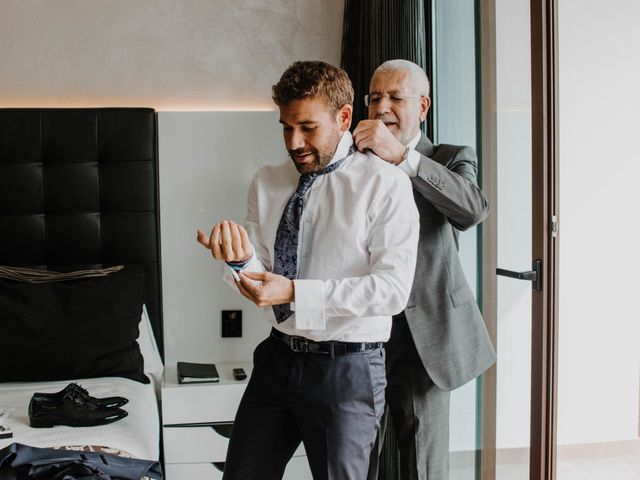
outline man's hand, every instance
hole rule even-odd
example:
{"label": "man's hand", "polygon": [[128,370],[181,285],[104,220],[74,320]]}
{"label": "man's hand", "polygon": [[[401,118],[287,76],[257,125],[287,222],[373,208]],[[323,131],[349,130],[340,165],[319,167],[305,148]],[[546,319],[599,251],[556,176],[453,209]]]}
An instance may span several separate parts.
{"label": "man's hand", "polygon": [[210,250],[212,255],[215,259],[227,262],[240,262],[248,260],[253,256],[254,250],[247,233],[244,227],[232,221],[223,220],[215,225],[208,237],[202,230],[197,230],[197,241],[205,247]]}
{"label": "man's hand", "polygon": [[268,272],[249,272],[239,271],[240,281],[235,282],[242,295],[253,302],[260,307],[268,307],[274,305],[289,303],[295,301],[294,282],[286,277]]}
{"label": "man's hand", "polygon": [[359,150],[371,149],[377,156],[390,163],[397,165],[402,162],[406,146],[396,139],[396,138],[386,125],[379,119],[373,120],[363,120],[359,122],[353,134],[354,140]]}

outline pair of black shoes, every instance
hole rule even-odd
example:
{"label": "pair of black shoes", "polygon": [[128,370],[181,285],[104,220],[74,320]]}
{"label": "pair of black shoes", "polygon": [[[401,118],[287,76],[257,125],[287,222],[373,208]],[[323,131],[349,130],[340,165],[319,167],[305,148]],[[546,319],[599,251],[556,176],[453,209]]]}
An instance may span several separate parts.
{"label": "pair of black shoes", "polygon": [[34,393],[31,399],[28,410],[31,428],[51,427],[57,425],[64,425],[76,427],[102,425],[114,422],[128,416],[127,412],[119,407],[129,402],[125,397],[117,397],[97,398],[90,396],[86,389],[75,383],[71,383],[61,391],[54,393]]}

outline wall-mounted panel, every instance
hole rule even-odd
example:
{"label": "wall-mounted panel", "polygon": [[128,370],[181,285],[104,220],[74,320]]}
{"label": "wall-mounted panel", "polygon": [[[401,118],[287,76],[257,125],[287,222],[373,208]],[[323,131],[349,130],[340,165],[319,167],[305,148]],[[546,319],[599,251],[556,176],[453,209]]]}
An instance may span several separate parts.
{"label": "wall-mounted panel", "polygon": [[[168,366],[179,360],[223,362],[251,361],[253,348],[267,335],[270,327],[256,306],[233,291],[221,279],[222,262],[215,261],[205,249],[196,242],[197,228],[208,230],[220,219],[243,221],[246,208],[246,196],[252,176],[262,165],[284,161],[287,156],[282,137],[282,131],[276,112],[161,112],[159,116],[159,138],[164,317],[165,321],[165,353]],[[243,310],[243,336],[239,338],[221,338],[221,310]]]}

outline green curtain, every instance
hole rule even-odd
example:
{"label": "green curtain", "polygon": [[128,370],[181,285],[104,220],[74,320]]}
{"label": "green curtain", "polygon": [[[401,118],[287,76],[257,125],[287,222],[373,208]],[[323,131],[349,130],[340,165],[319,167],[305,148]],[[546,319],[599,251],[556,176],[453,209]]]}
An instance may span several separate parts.
{"label": "green curtain", "polygon": [[[427,54],[431,47],[431,0],[345,0],[343,35],[342,40],[341,66],[348,74],[352,81],[355,91],[353,128],[362,119],[367,118],[367,111],[363,98],[368,92],[369,81],[374,70],[384,61],[392,59],[404,59],[409,60],[421,66],[431,78],[430,55]],[[428,118],[426,124],[431,124]]]}

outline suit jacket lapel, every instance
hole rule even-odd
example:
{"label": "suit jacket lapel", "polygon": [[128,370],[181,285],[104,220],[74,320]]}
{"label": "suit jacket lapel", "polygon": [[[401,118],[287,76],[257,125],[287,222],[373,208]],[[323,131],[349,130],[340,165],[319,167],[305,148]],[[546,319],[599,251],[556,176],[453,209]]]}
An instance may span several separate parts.
{"label": "suit jacket lapel", "polygon": [[431,158],[434,154],[435,148],[431,141],[423,134],[422,134],[420,139],[418,143],[414,149],[424,156]]}

